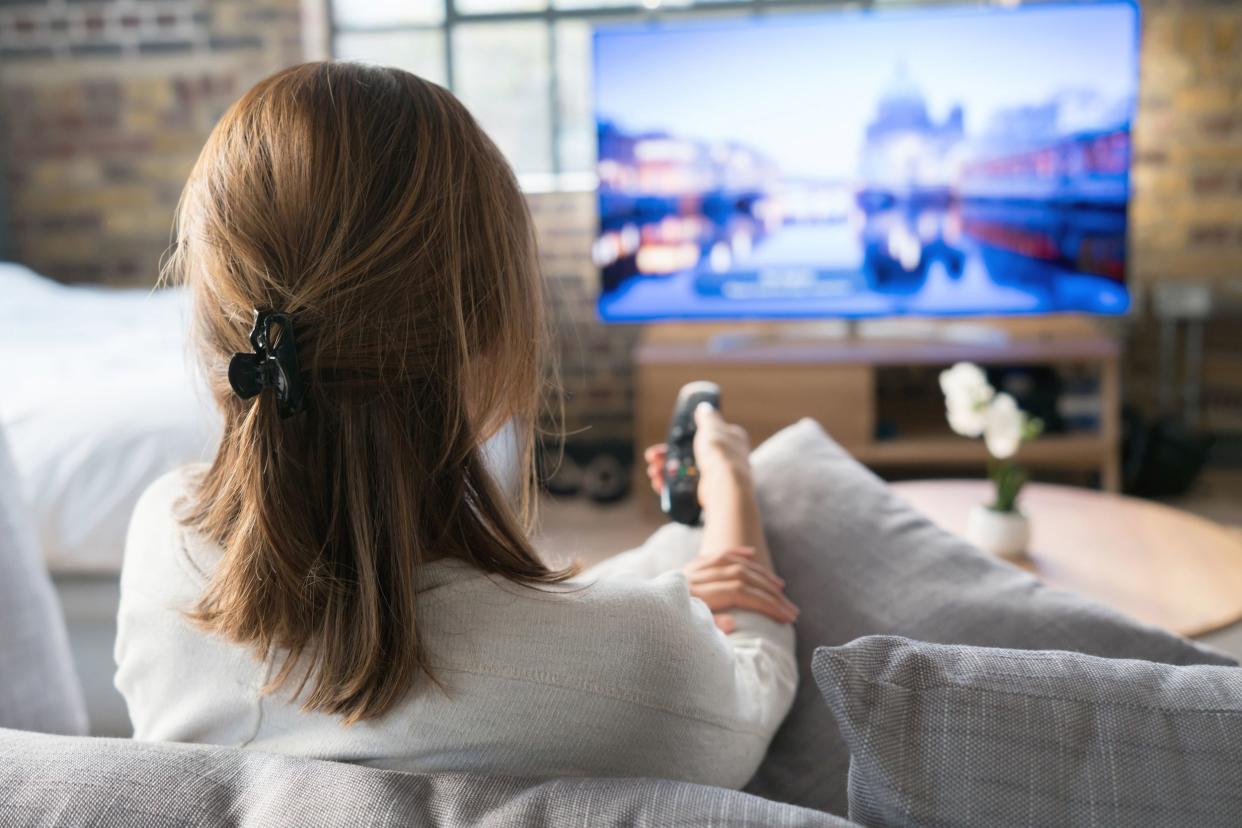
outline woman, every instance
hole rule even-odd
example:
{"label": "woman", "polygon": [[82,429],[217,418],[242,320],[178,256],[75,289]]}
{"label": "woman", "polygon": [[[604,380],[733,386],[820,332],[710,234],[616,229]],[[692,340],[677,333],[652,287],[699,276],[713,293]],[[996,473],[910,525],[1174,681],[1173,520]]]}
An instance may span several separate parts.
{"label": "woman", "polygon": [[603,576],[550,569],[532,551],[520,516],[529,512],[531,486],[513,509],[487,469],[480,446],[506,422],[523,429],[528,471],[546,343],[532,225],[510,169],[464,108],[444,90],[399,70],[323,62],[288,69],[259,84],[232,107],[215,129],[190,177],[180,207],[171,274],[187,283],[195,301],[194,345],[225,423],[221,447],[209,467],[182,469],[153,484],[135,511],[127,544],[116,650],[117,677],[139,739],[215,743],[418,771],[469,770],[525,775],[657,776],[738,788],[751,777],[791,702],[797,679],[791,623],[797,614],[772,568],[749,479],[745,436],[710,410],[699,412],[697,446],[705,520],[701,550],[684,568],[649,580],[623,576],[622,570],[652,566],[631,555]]}

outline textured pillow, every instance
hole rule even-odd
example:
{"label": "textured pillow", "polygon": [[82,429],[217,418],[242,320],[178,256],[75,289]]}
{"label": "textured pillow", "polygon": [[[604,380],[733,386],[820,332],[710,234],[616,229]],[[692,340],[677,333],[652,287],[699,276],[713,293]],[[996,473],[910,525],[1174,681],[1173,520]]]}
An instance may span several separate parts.
{"label": "textured pillow", "polygon": [[948,825],[961,828],[1009,825],[1088,826],[1193,826],[1207,828],[1242,825],[1242,668],[1203,666],[1180,667],[1054,651],[1027,651],[927,644],[896,637],[871,636],[841,647],[817,649],[813,666],[815,679],[840,725],[852,755],[849,777],[849,818],[867,826]]}
{"label": "textured pillow", "polygon": [[932,524],[822,432],[816,422],[805,420],[778,433],[755,450],[751,458],[767,537],[790,597],[803,611],[795,627],[802,680],[792,709],[748,790],[773,799],[844,814],[849,755],[834,720],[808,676],[814,647],[842,644],[869,634],[896,634],[927,641],[1039,650],[1065,650],[1178,664],[1206,663],[1233,664],[1230,659],[1170,633],[1133,620],[1084,597],[1046,587],[1024,571],[982,553]]}
{"label": "textured pillow", "polygon": [[64,621],[18,488],[18,481],[3,433],[0,428],[0,727],[69,734],[86,733],[87,723],[81,689],[71,661]]}
{"label": "textured pillow", "polygon": [[0,825],[45,826],[254,826],[472,826],[754,826],[848,828],[847,823],[830,815],[762,800],[739,792],[686,783],[646,779],[575,779],[539,780],[454,773],[423,775],[211,746],[144,743],[110,739],[57,737],[0,730]]}

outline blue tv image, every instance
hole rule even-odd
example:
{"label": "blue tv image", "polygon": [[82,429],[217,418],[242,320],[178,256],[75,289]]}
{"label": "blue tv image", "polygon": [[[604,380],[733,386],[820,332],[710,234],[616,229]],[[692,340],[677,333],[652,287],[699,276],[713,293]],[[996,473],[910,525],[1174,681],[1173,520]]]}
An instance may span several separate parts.
{"label": "blue tv image", "polygon": [[1119,315],[1129,307],[1125,278],[1131,123],[1137,95],[1138,10],[1130,2],[857,14],[826,12],[600,28],[594,38],[600,229],[592,253],[602,273],[600,313],[607,320],[847,317],[1078,312]]}

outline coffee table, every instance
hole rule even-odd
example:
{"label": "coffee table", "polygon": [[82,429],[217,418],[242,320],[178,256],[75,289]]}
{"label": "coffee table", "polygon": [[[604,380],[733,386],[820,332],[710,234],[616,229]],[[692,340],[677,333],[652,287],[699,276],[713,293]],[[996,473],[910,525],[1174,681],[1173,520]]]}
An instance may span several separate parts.
{"label": "coffee table", "polygon": [[[1020,506],[1031,522],[1032,540],[1026,557],[1013,561],[1049,585],[1081,593],[1131,616],[1187,636],[1199,636],[1242,620],[1242,532],[1159,503],[1079,488],[1029,483],[1020,495]],[[941,480],[894,483],[892,489],[948,532],[963,536],[970,507],[990,499],[990,482]]]}

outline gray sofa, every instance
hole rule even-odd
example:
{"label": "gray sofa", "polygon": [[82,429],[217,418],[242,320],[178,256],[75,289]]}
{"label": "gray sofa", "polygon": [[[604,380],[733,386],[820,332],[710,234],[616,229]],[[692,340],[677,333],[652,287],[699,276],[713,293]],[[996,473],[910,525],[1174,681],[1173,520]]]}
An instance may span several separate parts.
{"label": "gray sofa", "polygon": [[615,826],[628,825],[795,826],[839,828],[850,824],[828,814],[767,801],[753,795],[690,784],[648,779],[564,779],[545,781],[462,774],[420,775],[207,746],[142,744],[113,739],[60,737],[0,730],[0,825],[115,826],[307,826],[512,825]]}
{"label": "gray sofa", "polygon": [[[26,695],[48,689],[37,723],[25,718],[31,698],[14,699],[1,682],[0,825],[357,825],[851,825],[837,814],[851,813],[862,824],[958,824],[935,819],[945,798],[969,805],[973,790],[990,778],[992,763],[1017,761],[1002,753],[1009,735],[1024,732],[1000,715],[984,766],[936,762],[944,753],[906,750],[913,725],[944,724],[928,734],[972,734],[975,721],[944,702],[940,684],[924,686],[940,660],[979,664],[985,647],[1072,651],[1040,658],[1137,659],[1160,664],[1143,674],[1193,689],[1200,680],[1177,665],[1233,665],[1232,659],[1069,594],[1045,588],[1024,572],[974,551],[919,516],[808,420],[788,428],[755,451],[753,462],[765,525],[776,563],[802,613],[796,637],[803,678],[795,703],[746,793],[651,779],[514,779],[465,774],[420,775],[210,746],[143,744],[119,740],[27,733],[28,728],[71,734],[84,732],[80,698],[62,688],[74,685],[54,604],[45,600],[15,619],[0,602],[0,629],[16,624],[44,640],[7,653],[0,637],[0,672],[26,672],[22,654],[38,653],[45,678],[21,683]],[[1067,746],[1089,780],[1108,773],[1116,751],[1087,744],[1099,728],[1078,728]],[[1083,811],[1054,796],[1041,799],[1040,822],[1010,812],[989,824],[1075,824]],[[1083,683],[1074,676],[1095,676],[1086,689],[1107,694],[1110,682],[1125,682],[1134,671],[1115,674],[1093,662],[1089,670],[1066,673],[1065,693]],[[924,648],[911,659],[909,647],[881,643],[850,650],[847,643],[877,633],[959,646],[955,649]],[[0,584],[47,578],[36,566],[10,567],[15,557],[0,535]],[[1197,715],[1242,711],[1242,691],[1232,709],[1227,697],[1238,669],[1225,669],[1212,679],[1221,688],[1218,701]],[[1188,775],[1201,760],[1227,777],[1233,768],[1217,754],[1174,762],[1167,752],[1160,759]],[[681,548],[697,542],[695,531],[670,525],[647,541]],[[1003,690],[1004,672],[971,677],[986,684],[968,697],[988,699]],[[917,801],[906,798],[905,776],[923,780],[927,796]],[[891,658],[910,666],[908,687],[894,683]],[[859,722],[873,720],[886,736],[878,745]],[[1089,723],[1097,701],[1083,697],[1079,720]],[[1051,700],[1048,715],[1059,722],[1062,689]],[[934,719],[910,720],[911,712],[934,708]],[[927,820],[901,821],[917,807]],[[0,468],[0,506],[6,493]]]}

